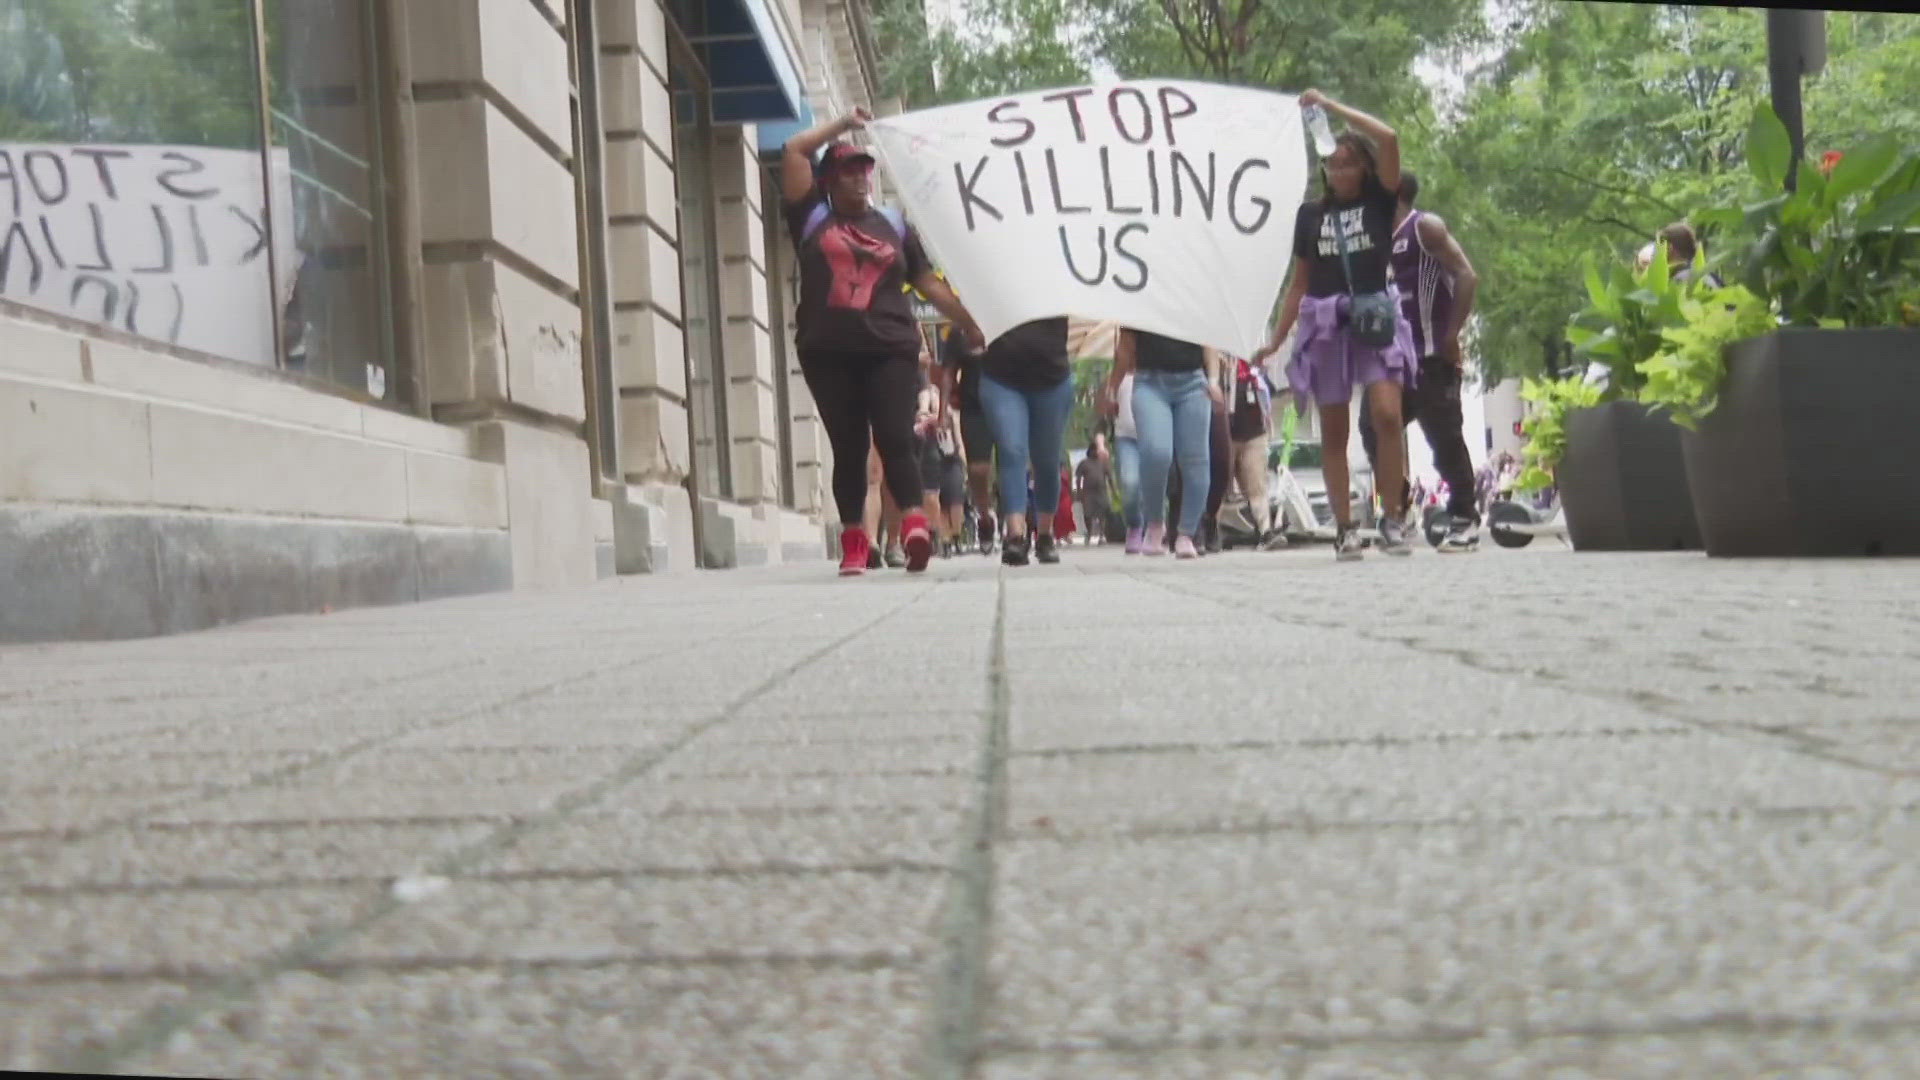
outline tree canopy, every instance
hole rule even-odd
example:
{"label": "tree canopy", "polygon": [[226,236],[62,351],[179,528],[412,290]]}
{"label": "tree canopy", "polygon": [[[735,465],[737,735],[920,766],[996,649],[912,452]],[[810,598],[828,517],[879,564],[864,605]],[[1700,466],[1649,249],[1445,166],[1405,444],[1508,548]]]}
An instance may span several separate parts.
{"label": "tree canopy", "polygon": [[[929,30],[917,0],[880,0],[888,85],[913,108],[1083,81],[1096,71],[1131,77],[1197,78],[1298,92],[1312,86],[1378,114],[1402,130],[1404,159],[1423,176],[1422,205],[1446,218],[1482,276],[1474,350],[1484,379],[1538,373],[1562,349],[1568,318],[1585,303],[1582,273],[1585,262],[1627,259],[1662,227],[1743,200],[1751,191],[1742,142],[1754,105],[1768,96],[1764,10],[1702,6],[1619,4],[1576,0],[1375,0],[1333,6],[1300,0],[977,0],[954,25]],[[1857,144],[1870,134],[1893,134],[1908,146],[1920,142],[1920,15],[1834,11],[1827,16],[1829,63],[1804,89],[1809,152]],[[1452,70],[1457,92],[1445,95],[1416,72]]]}

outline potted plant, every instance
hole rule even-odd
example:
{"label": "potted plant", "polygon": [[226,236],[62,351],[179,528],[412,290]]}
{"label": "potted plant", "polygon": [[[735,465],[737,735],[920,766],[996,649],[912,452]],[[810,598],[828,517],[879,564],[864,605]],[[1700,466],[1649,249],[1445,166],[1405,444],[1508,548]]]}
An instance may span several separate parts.
{"label": "potted plant", "polygon": [[1638,401],[1648,378],[1640,366],[1665,348],[1664,332],[1685,322],[1684,300],[1708,287],[1697,272],[1691,280],[1675,280],[1663,244],[1644,271],[1614,265],[1604,274],[1590,265],[1585,276],[1590,304],[1575,317],[1567,333],[1576,355],[1606,370],[1604,386],[1576,379],[1553,384],[1532,383],[1523,391],[1538,408],[1529,429],[1527,488],[1557,484],[1570,542],[1578,550],[1694,550],[1702,546],[1681,453],[1680,433],[1671,420]]}
{"label": "potted plant", "polygon": [[1797,171],[1797,189],[1780,195],[1792,156],[1788,134],[1769,106],[1761,105],[1748,130],[1746,155],[1765,199],[1743,209],[1718,210],[1702,219],[1740,236],[1726,264],[1738,271],[1744,291],[1701,302],[1659,355],[1643,364],[1650,395],[1690,426],[1683,439],[1684,459],[1706,548],[1711,555],[1779,556],[1920,553],[1920,435],[1907,404],[1920,397],[1920,229],[1920,158],[1886,137]]}

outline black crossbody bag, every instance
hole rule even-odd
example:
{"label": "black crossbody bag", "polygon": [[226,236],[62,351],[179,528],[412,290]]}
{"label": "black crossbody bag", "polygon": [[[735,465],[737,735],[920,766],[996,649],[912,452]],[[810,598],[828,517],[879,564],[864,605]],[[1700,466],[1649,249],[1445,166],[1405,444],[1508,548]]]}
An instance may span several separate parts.
{"label": "black crossbody bag", "polygon": [[1347,281],[1347,287],[1351,302],[1348,324],[1350,333],[1356,342],[1371,347],[1383,347],[1392,343],[1396,333],[1397,307],[1388,291],[1361,293],[1355,291],[1347,238],[1340,221],[1336,218],[1333,227]]}

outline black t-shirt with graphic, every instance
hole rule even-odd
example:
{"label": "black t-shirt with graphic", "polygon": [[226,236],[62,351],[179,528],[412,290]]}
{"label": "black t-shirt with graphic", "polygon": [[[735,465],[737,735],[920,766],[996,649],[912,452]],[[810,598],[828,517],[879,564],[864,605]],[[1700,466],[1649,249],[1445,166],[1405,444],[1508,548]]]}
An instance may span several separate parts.
{"label": "black t-shirt with graphic", "polygon": [[810,236],[803,235],[808,217],[825,202],[817,191],[783,209],[799,260],[800,298],[795,314],[799,349],[917,356],[921,347],[919,328],[904,284],[926,271],[931,264],[915,231],[908,225],[902,237],[880,209],[872,207],[863,215],[848,218],[830,212]]}
{"label": "black t-shirt with graphic", "polygon": [[1021,390],[1042,390],[1055,387],[1071,373],[1068,351],[1069,321],[1065,316],[1031,321],[1015,327],[991,342],[980,360],[980,370],[1001,384]]}
{"label": "black t-shirt with graphic", "polygon": [[1315,297],[1333,296],[1350,291],[1333,225],[1338,220],[1346,236],[1349,256],[1354,275],[1352,291],[1359,293],[1382,292],[1390,279],[1389,256],[1397,207],[1395,194],[1387,190],[1374,175],[1368,174],[1359,197],[1353,200],[1317,201],[1299,207],[1294,234],[1294,255],[1308,260],[1307,295]]}

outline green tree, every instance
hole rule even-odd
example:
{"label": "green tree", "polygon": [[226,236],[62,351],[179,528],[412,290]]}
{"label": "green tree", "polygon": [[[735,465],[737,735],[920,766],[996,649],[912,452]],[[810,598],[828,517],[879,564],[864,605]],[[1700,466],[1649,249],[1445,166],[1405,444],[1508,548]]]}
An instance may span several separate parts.
{"label": "green tree", "polygon": [[[953,73],[908,102],[921,105],[1070,82],[1080,69],[1110,68],[1124,77],[1187,77],[1298,91],[1312,85],[1385,117],[1402,131],[1404,160],[1424,178],[1422,205],[1445,216],[1482,275],[1475,340],[1483,378],[1536,374],[1563,351],[1567,320],[1584,304],[1583,263],[1628,259],[1663,226],[1745,196],[1744,137],[1753,106],[1768,95],[1764,11],[1706,6],[1617,4],[1574,0],[1505,0],[1496,7],[1497,28],[1486,26],[1478,0],[1364,0],[1359,7],[1282,0],[988,0],[957,30],[902,38],[895,84],[904,86],[911,70]],[[1829,64],[1805,89],[1807,141],[1816,153],[1886,132],[1911,146],[1920,139],[1920,18],[1902,14],[1839,12],[1827,15]],[[1486,46],[1492,55],[1468,75],[1465,93],[1445,117],[1414,70],[1418,60],[1455,62]],[[918,0],[886,0],[891,10],[918,13]]]}
{"label": "green tree", "polygon": [[[1409,161],[1428,180],[1422,202],[1446,216],[1481,272],[1479,343],[1485,376],[1540,374],[1547,356],[1560,350],[1568,319],[1585,303],[1581,268],[1586,259],[1627,260],[1663,226],[1742,198],[1747,188],[1743,138],[1754,105],[1767,96],[1764,13],[1758,10],[1528,0],[1512,9],[1514,21],[1497,59],[1473,78],[1459,115],[1433,146],[1410,148]],[[1829,65],[1805,90],[1809,146],[1855,145],[1869,132],[1891,132],[1912,143],[1920,128],[1910,88],[1920,81],[1920,21],[1908,16],[1838,13],[1829,16]]]}
{"label": "green tree", "polygon": [[969,5],[964,24],[930,29],[921,0],[879,0],[875,10],[876,33],[881,43],[881,82],[887,93],[899,96],[910,109],[1087,82],[1093,56],[1073,33],[1077,6],[1065,0],[980,0]]}
{"label": "green tree", "polygon": [[1124,77],[1186,77],[1295,91],[1315,86],[1357,106],[1389,117],[1404,118],[1427,109],[1429,91],[1412,72],[1415,60],[1424,57],[1451,56],[1485,39],[1481,0],[1369,0],[1333,5],[1310,0],[1088,0],[1089,18],[1101,56]]}

